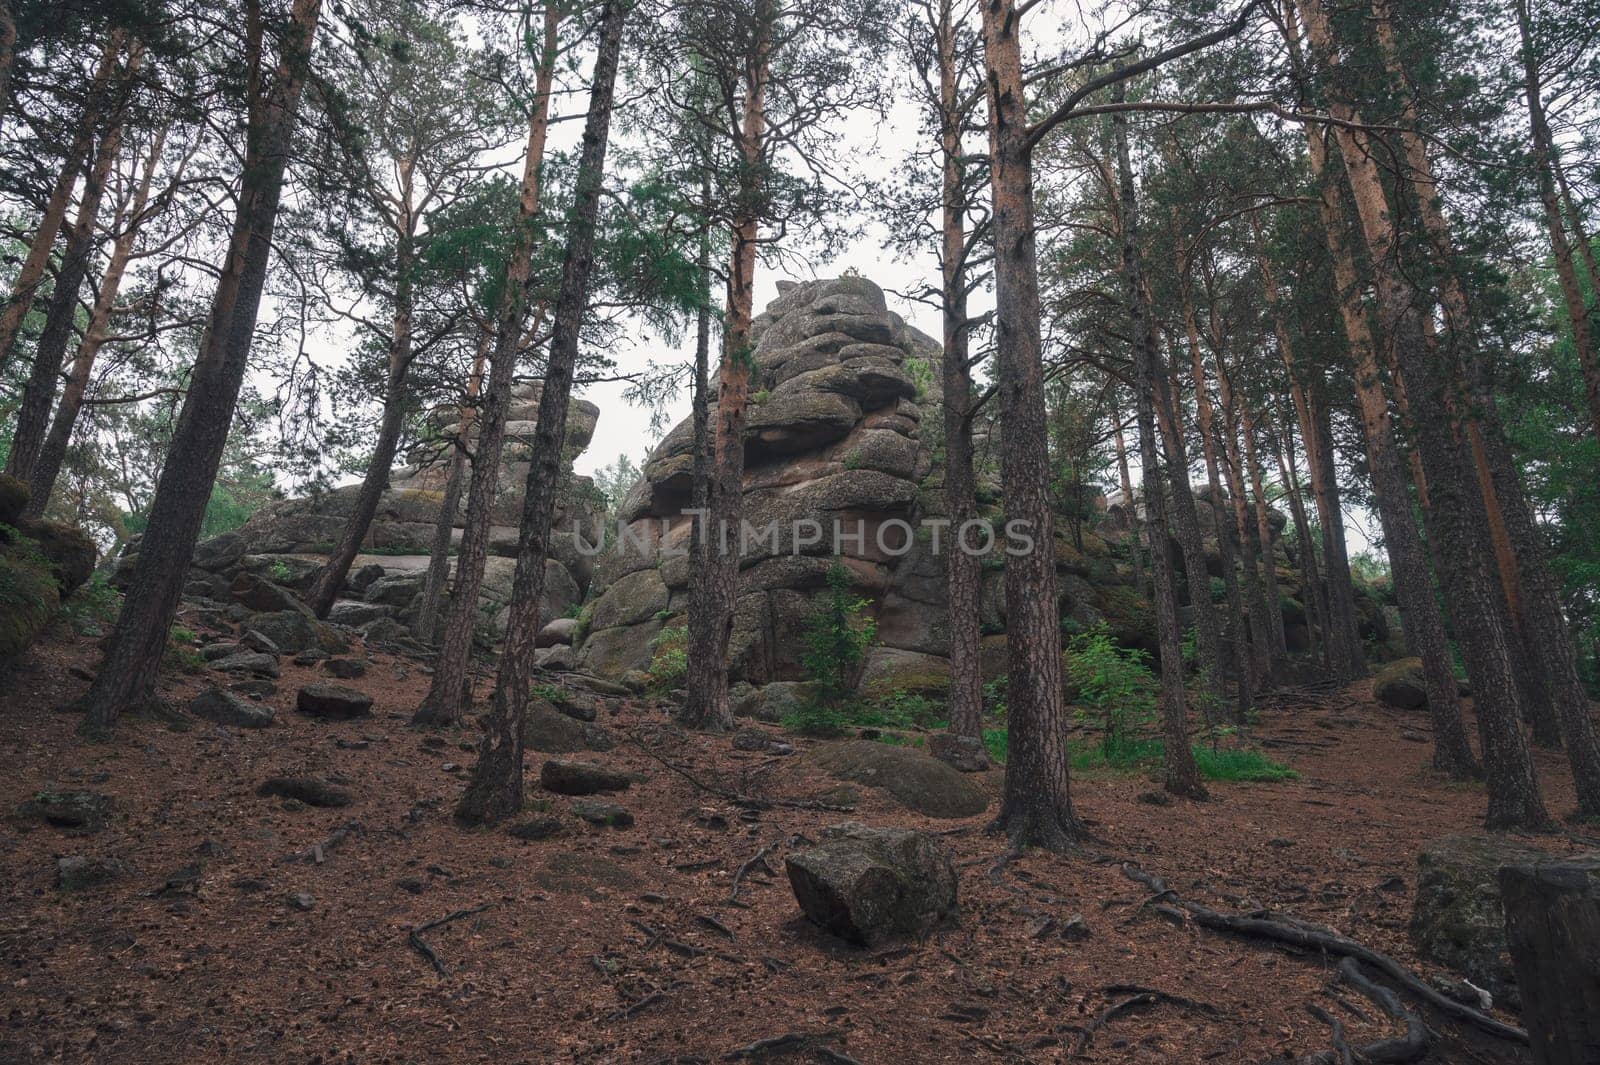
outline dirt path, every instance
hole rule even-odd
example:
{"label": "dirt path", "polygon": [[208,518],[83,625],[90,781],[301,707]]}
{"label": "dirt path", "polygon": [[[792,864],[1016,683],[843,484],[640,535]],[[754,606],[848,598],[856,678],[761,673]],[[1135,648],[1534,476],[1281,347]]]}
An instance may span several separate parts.
{"label": "dirt path", "polygon": [[[1482,795],[1426,773],[1425,717],[1381,710],[1360,686],[1325,706],[1269,712],[1258,734],[1302,779],[1276,784],[1214,784],[1212,803],[1157,806],[1140,801],[1150,782],[1131,776],[1078,778],[1075,797],[1096,838],[1079,856],[1024,855],[995,880],[985,874],[1003,849],[977,819],[938,822],[911,815],[869,788],[853,818],[943,832],[961,870],[961,923],[923,944],[863,953],[804,923],[782,876],[782,856],[842,815],[795,809],[744,811],[701,792],[629,743],[593,759],[649,777],[619,798],[636,820],[627,830],[584,827],[557,795],[536,802],[571,826],[558,838],[524,843],[500,832],[458,830],[447,818],[472,757],[468,734],[425,739],[404,724],[427,680],[418,665],[376,654],[368,676],[348,682],[377,698],[373,719],[325,725],[292,712],[295,688],[318,672],[284,663],[276,727],[258,732],[128,722],[115,746],[85,747],[71,738],[75,719],[50,708],[86,685],[70,670],[91,660],[91,643],[67,639],[38,648],[0,687],[0,810],[10,811],[45,785],[103,791],[114,803],[109,827],[87,838],[0,826],[0,1062],[710,1062],[754,1041],[798,1031],[823,1034],[813,1045],[865,1064],[1067,1061],[1083,1026],[1137,984],[1204,1005],[1160,1004],[1118,1015],[1076,1059],[1100,1062],[1253,1062],[1326,1048],[1328,1030],[1305,1010],[1316,1001],[1345,1019],[1353,1043],[1385,1033],[1369,1008],[1364,1022],[1327,993],[1334,964],[1171,924],[1139,907],[1146,893],[1119,873],[1119,861],[1137,861],[1189,897],[1225,909],[1273,906],[1341,929],[1419,968],[1406,937],[1417,848],[1430,838],[1477,827]],[[665,748],[699,773],[749,791],[797,770],[765,755],[735,752],[726,738],[687,737]],[[264,778],[288,773],[322,775],[356,793],[348,809],[299,808],[255,793]],[[122,859],[133,872],[106,886],[65,895],[54,887],[55,857],[77,853]],[[1435,1061],[1521,1061],[1517,1056],[1430,1018],[1448,1039]],[[601,710],[601,722],[620,734],[660,731],[664,708],[621,703]],[[1553,811],[1572,807],[1558,757],[1539,755]],[[776,878],[752,874],[728,906],[733,872],[767,844]],[[407,943],[415,925],[480,907],[422,934],[445,976]],[[299,855],[351,822],[361,827],[315,862]],[[1058,926],[1080,912],[1093,933],[1079,942],[1060,936]],[[845,1060],[806,1048],[788,1060]],[[198,691],[198,679],[177,678],[174,693]]]}

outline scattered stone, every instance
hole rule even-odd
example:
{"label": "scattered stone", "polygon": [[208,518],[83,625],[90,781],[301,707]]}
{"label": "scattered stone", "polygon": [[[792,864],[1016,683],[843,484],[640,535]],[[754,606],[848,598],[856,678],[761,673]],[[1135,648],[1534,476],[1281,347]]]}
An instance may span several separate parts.
{"label": "scattered stone", "polygon": [[343,658],[331,658],[323,663],[323,668],[328,674],[341,679],[354,679],[364,676],[368,671],[368,666],[366,662],[359,659]]}
{"label": "scattered stone", "polygon": [[64,791],[47,789],[39,792],[19,806],[17,813],[22,820],[41,822],[73,834],[91,834],[104,828],[110,809],[110,798],[96,792],[77,790]]}
{"label": "scattered stone", "polygon": [[247,673],[270,678],[277,678],[280,672],[277,658],[273,655],[257,652],[244,651],[213,661],[209,666],[214,672]]}
{"label": "scattered stone", "polygon": [[593,723],[598,717],[599,700],[591,693],[560,688],[549,693],[549,702],[557,711],[580,722]]}
{"label": "scattered stone", "polygon": [[566,830],[561,820],[554,817],[543,817],[526,820],[511,826],[507,833],[515,838],[528,842],[533,842],[557,837],[564,834]]}
{"label": "scattered stone", "polygon": [[986,793],[961,772],[919,750],[862,740],[824,744],[807,753],[802,759],[821,768],[836,779],[883,789],[908,810],[935,818],[963,818],[979,815],[989,806]]}
{"label": "scattered stone", "polygon": [[385,576],[385,570],[382,565],[375,563],[369,563],[360,567],[350,574],[346,581],[347,587],[357,593],[363,593],[375,582]]}
{"label": "scattered stone", "polygon": [[241,637],[240,643],[248,649],[262,653],[277,656],[283,653],[278,644],[261,632],[253,628],[245,631]]}
{"label": "scattered stone", "polygon": [[988,751],[980,739],[941,732],[929,735],[927,745],[928,752],[935,758],[962,773],[974,773],[986,771],[991,767]]}
{"label": "scattered stone", "polygon": [[296,699],[296,707],[299,712],[324,719],[341,720],[370,716],[373,701],[372,697],[355,689],[340,685],[319,682],[306,685],[299,689]]}
{"label": "scattered stone", "polygon": [[207,662],[213,662],[239,653],[245,649],[243,644],[236,642],[216,642],[202,647],[199,652],[202,659]]}
{"label": "scattered stone", "polygon": [[1062,938],[1071,941],[1080,941],[1090,938],[1092,932],[1085,919],[1081,913],[1074,913],[1066,922],[1061,925],[1060,932]]}
{"label": "scattered stone", "polygon": [[267,780],[258,789],[258,794],[265,797],[277,796],[301,802],[307,805],[324,808],[338,808],[349,806],[354,800],[352,792],[316,777],[274,777]]}
{"label": "scattered stone", "polygon": [[571,645],[579,627],[578,618],[562,617],[553,619],[545,624],[537,635],[535,646],[539,648],[562,645]]}
{"label": "scattered stone", "polygon": [[646,692],[652,683],[652,679],[649,673],[642,670],[635,669],[626,671],[619,679],[620,683],[632,693],[636,695]]}
{"label": "scattered stone", "polygon": [[276,713],[272,708],[248,701],[228,691],[213,687],[196,696],[190,703],[189,710],[194,716],[217,724],[242,728],[266,728],[273,724]]}
{"label": "scattered stone", "polygon": [[232,682],[228,686],[228,691],[241,695],[259,699],[275,694],[277,690],[277,684],[268,678],[249,678]]}
{"label": "scattered stone", "polygon": [[335,654],[348,651],[348,641],[330,626],[318,621],[308,613],[292,610],[281,610],[274,612],[257,614],[250,621],[250,628],[269,639],[285,654],[296,654],[314,647]]}
{"label": "scattered stone", "polygon": [[1427,695],[1422,664],[1420,658],[1405,658],[1391,663],[1380,672],[1374,682],[1373,696],[1379,702],[1392,707],[1405,710],[1421,709],[1427,705]]}
{"label": "scattered stone", "polygon": [[1151,789],[1139,793],[1136,797],[1136,801],[1143,804],[1157,806],[1167,806],[1172,804],[1172,797],[1164,791],[1157,789]]}
{"label": "scattered stone", "polygon": [[365,750],[370,748],[371,744],[367,739],[351,740],[341,737],[336,739],[335,746],[337,749],[348,750]]}
{"label": "scattered stone", "polygon": [[241,572],[234,579],[228,589],[230,596],[238,603],[255,612],[269,612],[288,611],[309,614],[309,608],[292,592],[254,573]]}
{"label": "scattered stone", "polygon": [[331,657],[329,653],[319,648],[310,648],[296,654],[292,660],[294,665],[304,667],[310,667],[327,660]]}
{"label": "scattered stone", "polygon": [[57,859],[56,884],[63,891],[75,891],[100,886],[128,874],[130,870],[126,863],[114,858],[104,858],[81,855],[69,855]]}
{"label": "scattered stone", "polygon": [[314,897],[307,892],[297,892],[289,895],[286,900],[293,909],[303,912],[310,912],[315,906]]}
{"label": "scattered stone", "polygon": [[267,890],[269,886],[268,882],[260,878],[246,876],[242,876],[232,880],[230,886],[244,893],[257,893]]}
{"label": "scattered stone", "polygon": [[395,885],[400,889],[414,895],[420,895],[425,889],[425,882],[419,878],[413,877],[400,878]]}
{"label": "scattered stone", "polygon": [[632,779],[629,775],[592,763],[575,761],[549,760],[541,767],[540,782],[544,789],[560,794],[578,796],[626,790],[631,786]]}
{"label": "scattered stone", "polygon": [[933,836],[905,829],[873,828],[851,822],[828,829],[829,839],[819,846],[789,855],[785,863],[790,883],[801,909],[810,920],[852,943],[868,946],[899,937],[924,935],[957,909],[957,879],[947,851]]}
{"label": "scattered stone", "polygon": [[1429,983],[1437,990],[1451,1000],[1476,1009],[1487,1011],[1493,1007],[1493,996],[1487,991],[1478,987],[1469,980],[1452,978],[1439,974],[1433,974],[1429,979]]}
{"label": "scattered stone", "polygon": [[393,617],[397,608],[393,606],[376,603],[345,601],[336,602],[328,612],[327,619],[330,623],[357,628],[370,622]]}
{"label": "scattered stone", "polygon": [[609,827],[621,829],[631,827],[634,823],[634,816],[626,809],[616,804],[592,800],[579,800],[572,805],[573,813],[586,822],[601,827]]}
{"label": "scattered stone", "polygon": [[737,730],[732,738],[732,745],[735,750],[751,752],[762,752],[767,751],[773,742],[771,737],[765,730],[751,726]]}
{"label": "scattered stone", "polygon": [[204,867],[203,863],[190,863],[179,868],[166,876],[162,884],[154,893],[157,898],[174,898],[197,895],[203,879]]}
{"label": "scattered stone", "polygon": [[369,644],[394,644],[410,637],[410,629],[391,618],[381,618],[358,627],[359,631]]}
{"label": "scattered stone", "polygon": [[608,730],[596,724],[581,722],[557,711],[541,700],[535,700],[528,706],[524,726],[524,743],[529,749],[549,754],[568,754],[583,751],[601,752],[611,750],[616,744]]}

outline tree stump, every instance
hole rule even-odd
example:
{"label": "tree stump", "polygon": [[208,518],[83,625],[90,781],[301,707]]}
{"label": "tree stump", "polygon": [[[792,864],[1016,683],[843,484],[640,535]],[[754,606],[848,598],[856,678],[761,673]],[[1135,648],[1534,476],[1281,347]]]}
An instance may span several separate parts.
{"label": "tree stump", "polygon": [[1509,947],[1521,993],[1534,1059],[1537,1065],[1597,1065],[1600,1061],[1600,855],[1569,860],[1506,865],[1499,870]]}

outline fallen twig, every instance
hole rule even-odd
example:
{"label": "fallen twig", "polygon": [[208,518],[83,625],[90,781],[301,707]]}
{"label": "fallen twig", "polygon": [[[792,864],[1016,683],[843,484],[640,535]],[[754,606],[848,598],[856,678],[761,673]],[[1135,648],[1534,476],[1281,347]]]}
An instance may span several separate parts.
{"label": "fallen twig", "polygon": [[824,1059],[843,1065],[853,1062],[849,1057],[820,1045],[840,1038],[840,1033],[832,1031],[815,1032],[791,1032],[761,1039],[724,1054],[721,1060],[730,1061],[745,1059],[760,1059],[774,1052],[779,1051],[809,1048],[821,1055],[832,1055]]}
{"label": "fallen twig", "polygon": [[855,811],[855,806],[826,803],[815,800],[772,799],[752,797],[702,781],[688,770],[651,749],[637,734],[629,733],[630,738],[641,751],[666,768],[682,777],[698,789],[742,808],[759,810],[779,807],[784,808],[818,810],[831,812],[850,813]]}
{"label": "fallen twig", "polygon": [[610,1015],[609,1020],[615,1021],[630,1018],[657,1003],[664,1001],[665,997],[661,991],[654,991],[631,1004],[615,1011]]}
{"label": "fallen twig", "polygon": [[326,859],[326,855],[354,835],[359,835],[363,830],[358,822],[349,822],[309,848],[289,854],[278,860],[282,865],[299,861],[309,861],[320,866]]}
{"label": "fallen twig", "polygon": [[486,903],[475,907],[456,910],[440,918],[435,919],[414,927],[408,931],[408,942],[411,947],[425,958],[441,976],[448,976],[448,971],[431,946],[422,938],[421,933],[447,924],[464,917],[480,913],[489,908],[492,904]]}
{"label": "fallen twig", "polygon": [[761,848],[753,857],[741,864],[733,878],[730,893],[726,901],[727,905],[746,906],[738,901],[739,892],[743,881],[747,874],[758,866],[766,872],[769,877],[775,875],[765,860],[767,855],[776,849],[778,843],[774,843]]}
{"label": "fallen twig", "polygon": [[[1525,1046],[1529,1040],[1526,1030],[1502,1022],[1478,1010],[1453,1000],[1432,988],[1391,957],[1336,932],[1297,921],[1293,923],[1261,916],[1223,913],[1198,904],[1175,898],[1177,905],[1202,927],[1260,938],[1357,960],[1371,966],[1412,994],[1452,1017],[1465,1021],[1490,1034]],[[1127,877],[1159,893],[1171,890],[1161,878],[1125,863],[1122,869]],[[1172,908],[1155,905],[1156,912]]]}
{"label": "fallen twig", "polygon": [[1102,989],[1111,994],[1132,992],[1104,1009],[1079,1031],[1069,1057],[1078,1057],[1083,1053],[1097,1032],[1118,1016],[1131,1010],[1164,1002],[1216,1016],[1220,1016],[1220,1011],[1210,1004],[1140,985],[1128,984],[1114,984]]}

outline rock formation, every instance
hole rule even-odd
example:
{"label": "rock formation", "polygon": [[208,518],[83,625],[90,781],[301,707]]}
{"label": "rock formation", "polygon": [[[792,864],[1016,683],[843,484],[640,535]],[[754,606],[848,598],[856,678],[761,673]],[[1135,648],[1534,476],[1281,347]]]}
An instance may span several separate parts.
{"label": "rock formation", "polygon": [[[357,626],[408,621],[422,583],[451,462],[450,442],[460,429],[453,410],[440,410],[430,418],[437,434],[410,450],[406,466],[395,468],[367,535],[368,553],[356,558],[345,593],[347,600],[336,604],[329,620]],[[202,543],[197,550],[190,594],[225,601],[243,601],[246,595],[270,595],[274,585],[301,593],[309,588],[323,559],[342,532],[359,488],[350,484],[325,492],[269,504],[237,530]],[[511,591],[523,491],[532,454],[540,385],[537,381],[516,386],[508,414],[505,446],[494,507],[481,607],[488,634],[498,636]],[[593,572],[595,558],[578,547],[599,540],[603,512],[590,478],[573,475],[557,511],[547,571],[543,617],[562,617],[582,602]],[[575,399],[569,408],[567,446],[568,461],[587,448],[599,418],[596,405]],[[459,543],[467,493],[463,491],[454,540]],[[244,574],[258,583],[254,593],[246,592]],[[245,603],[255,609],[270,609],[265,604]]]}
{"label": "rock formation", "polygon": [[[730,652],[731,680],[756,686],[802,680],[803,627],[813,599],[835,559],[847,566],[878,627],[860,683],[865,690],[940,690],[949,682],[944,562],[925,523],[943,518],[939,345],[888,310],[882,291],[866,278],[849,277],[780,286],[780,294],[756,320],[752,333],[757,376],[746,438],[744,517],[761,534],[776,526],[776,537],[753,536],[742,545],[740,588]],[[626,497],[596,576],[597,598],[585,609],[586,635],[576,661],[604,677],[648,668],[655,638],[687,610],[693,429],[688,420],[672,430],[644,463],[642,479]],[[1102,539],[1086,531],[1081,552],[1068,539],[1062,522],[1055,548],[1062,580],[1063,614],[1084,627],[1104,621],[1124,639],[1153,647],[1149,610]],[[1003,553],[997,550],[986,558],[982,618],[996,672],[1003,672]],[[996,506],[985,510],[998,531],[1003,520]],[[820,536],[794,530],[814,521]],[[998,496],[990,473],[985,498]],[[939,550],[950,546],[946,527]]]}

